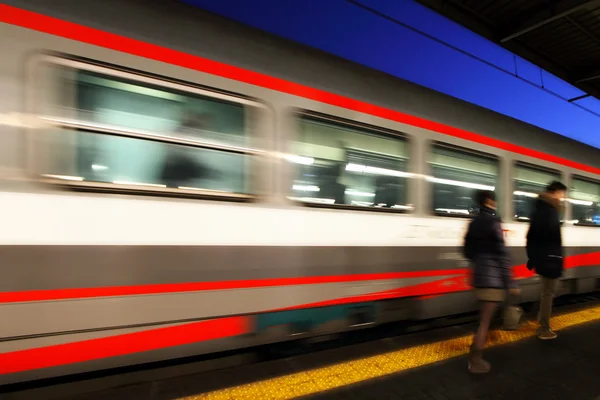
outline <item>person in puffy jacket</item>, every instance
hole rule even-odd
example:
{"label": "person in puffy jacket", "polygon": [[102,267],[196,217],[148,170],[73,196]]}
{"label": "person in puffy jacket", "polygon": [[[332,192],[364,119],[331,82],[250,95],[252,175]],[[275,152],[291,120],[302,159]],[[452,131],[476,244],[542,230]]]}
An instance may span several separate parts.
{"label": "person in puffy jacket", "polygon": [[488,373],[491,369],[490,364],[482,358],[482,353],[487,337],[491,321],[500,304],[506,300],[508,292],[518,294],[519,290],[515,282],[512,278],[510,257],[506,248],[500,219],[496,215],[496,202],[495,193],[491,191],[480,191],[477,195],[477,201],[480,210],[478,215],[471,221],[465,238],[463,251],[466,258],[471,261],[472,269],[472,285],[475,289],[475,293],[480,305],[480,316],[478,329],[475,334],[469,357],[469,372],[474,373]]}
{"label": "person in puffy jacket", "polygon": [[560,213],[563,207],[561,200],[565,198],[567,190],[566,186],[560,182],[555,181],[548,186],[545,192],[539,195],[530,218],[530,226],[527,236],[527,248],[528,262],[527,267],[542,277],[542,291],[540,305],[538,338],[545,340],[555,339],[558,335],[550,329],[550,321],[553,298],[560,278],[563,272],[563,251],[561,231]]}

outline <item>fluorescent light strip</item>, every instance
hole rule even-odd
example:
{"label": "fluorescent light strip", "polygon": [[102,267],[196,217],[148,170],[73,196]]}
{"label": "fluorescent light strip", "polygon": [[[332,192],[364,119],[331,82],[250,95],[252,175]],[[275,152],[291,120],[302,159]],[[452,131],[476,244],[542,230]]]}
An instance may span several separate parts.
{"label": "fluorescent light strip", "polygon": [[448,185],[452,186],[456,186],[474,189],[494,191],[496,187],[484,185],[466,182],[451,180],[432,177],[426,177],[426,180],[430,182]]}
{"label": "fluorescent light strip", "polygon": [[348,171],[362,173],[377,175],[382,175],[400,177],[412,177],[413,174],[401,171],[389,169],[374,167],[358,164],[350,163],[346,165],[345,171]]}
{"label": "fluorescent light strip", "polygon": [[573,199],[567,199],[567,201],[573,204],[578,205],[591,206],[595,203],[594,202],[590,201],[579,200]]}
{"label": "fluorescent light strip", "polygon": [[537,198],[538,196],[539,195],[534,193],[528,192],[518,191],[514,191],[513,194],[517,196],[521,196],[533,198]]}
{"label": "fluorescent light strip", "polygon": [[320,190],[321,189],[317,186],[313,185],[293,185],[293,190],[299,191],[312,192],[319,192]]}
{"label": "fluorescent light strip", "polygon": [[94,164],[90,167],[92,167],[92,169],[96,171],[105,170],[110,169],[107,166]]}
{"label": "fluorescent light strip", "polygon": [[359,191],[350,189],[349,190],[345,190],[345,194],[348,195],[352,196],[365,197],[375,197],[375,193]]}
{"label": "fluorescent light strip", "polygon": [[160,184],[154,184],[137,182],[121,181],[114,181],[111,183],[119,185],[143,186],[152,187],[162,188],[166,188],[166,185]]}
{"label": "fluorescent light strip", "polygon": [[43,174],[42,176],[50,178],[58,179],[62,180],[77,181],[82,181],[85,179],[82,177],[73,176],[61,175]]}
{"label": "fluorescent light strip", "polygon": [[314,158],[310,157],[306,157],[297,155],[290,154],[286,154],[284,157],[287,161],[298,164],[305,165],[310,165],[314,164]]}
{"label": "fluorescent light strip", "polygon": [[437,208],[436,211],[443,212],[451,214],[456,214],[469,215],[469,211],[468,210],[460,209],[453,209]]}

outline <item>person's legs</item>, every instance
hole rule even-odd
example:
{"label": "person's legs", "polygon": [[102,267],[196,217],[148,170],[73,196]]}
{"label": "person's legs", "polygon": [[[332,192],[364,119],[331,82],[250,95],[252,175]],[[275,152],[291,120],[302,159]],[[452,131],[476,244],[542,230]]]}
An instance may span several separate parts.
{"label": "person's legs", "polygon": [[558,336],[551,330],[550,323],[550,319],[551,317],[553,300],[558,282],[558,279],[553,279],[542,277],[542,288],[540,304],[540,310],[538,318],[539,322],[539,326],[538,337],[544,340],[553,339]]}
{"label": "person's legs", "polygon": [[474,338],[469,359],[469,371],[473,373],[486,373],[490,371],[491,367],[489,363],[482,359],[482,352],[486,342],[489,330],[489,327],[494,314],[498,307],[498,303],[486,301],[480,303],[480,316],[479,325]]}

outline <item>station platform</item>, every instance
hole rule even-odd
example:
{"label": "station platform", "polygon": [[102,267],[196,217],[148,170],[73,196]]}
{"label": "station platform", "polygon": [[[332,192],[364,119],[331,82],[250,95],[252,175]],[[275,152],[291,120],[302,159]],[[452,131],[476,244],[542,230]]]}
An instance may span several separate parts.
{"label": "station platform", "polygon": [[[557,340],[541,341],[536,338],[536,323],[525,321],[520,330],[511,332],[495,330],[491,333],[485,357],[492,365],[492,372],[486,375],[475,376],[468,373],[466,356],[475,326],[470,325],[417,334],[299,357],[295,359],[282,360],[260,367],[261,371],[235,371],[250,380],[257,374],[271,374],[275,376],[250,383],[179,398],[183,400],[218,399],[285,399],[300,398],[325,400],[332,399],[390,399],[413,400],[506,399],[553,399],[600,400],[600,381],[598,377],[600,354],[600,304],[583,309],[563,311],[552,319],[553,328],[560,334]],[[281,375],[283,370],[294,371]],[[352,358],[347,361],[339,361],[345,358]]]}
{"label": "station platform", "polygon": [[[402,400],[517,399],[545,399],[600,400],[600,382],[598,378],[600,354],[600,302],[589,303],[558,308],[551,324],[560,336],[554,341],[541,341],[536,338],[536,324],[526,320],[519,331],[502,331],[497,329],[491,332],[485,357],[492,365],[492,373],[475,376],[467,372],[467,354],[475,324],[467,324],[403,335],[269,361],[199,373],[185,373],[169,379],[156,379],[111,389],[76,395],[52,395],[52,391],[22,393],[14,399],[33,398],[80,400],[122,399],[179,400],[221,399],[226,400],[247,399],[398,399]],[[2,400],[12,400],[13,396],[0,396]]]}

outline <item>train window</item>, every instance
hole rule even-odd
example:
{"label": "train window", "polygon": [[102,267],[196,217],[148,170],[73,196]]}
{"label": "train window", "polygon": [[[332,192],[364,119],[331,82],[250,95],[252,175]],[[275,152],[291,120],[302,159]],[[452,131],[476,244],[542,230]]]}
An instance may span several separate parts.
{"label": "train window", "polygon": [[514,169],[514,189],[513,193],[514,215],[515,219],[521,221],[528,221],[539,193],[543,192],[549,183],[556,180],[560,180],[560,173],[556,171],[548,170],[539,167],[518,163]]}
{"label": "train window", "polygon": [[407,203],[408,152],[406,139],[395,134],[311,116],[302,116],[299,121],[300,133],[299,141],[293,143],[293,155],[287,159],[295,165],[295,175],[291,190],[290,198],[310,204],[349,206],[404,211],[412,210],[412,206]]}
{"label": "train window", "polygon": [[569,202],[571,203],[572,211],[572,216],[576,224],[583,225],[600,226],[600,183],[580,178],[574,178],[569,193]]}
{"label": "train window", "polygon": [[459,149],[442,144],[434,144],[429,160],[432,176],[425,178],[432,184],[433,204],[433,211],[439,215],[465,217],[475,213],[478,209],[474,199],[475,191],[480,190],[487,190],[496,191],[499,172],[499,161],[491,156],[476,153],[468,150]]}
{"label": "train window", "polygon": [[247,178],[251,156],[255,152],[248,148],[249,140],[247,127],[249,102],[226,95],[215,94],[194,88],[98,67],[75,62],[63,64],[51,64],[50,74],[59,93],[46,97],[43,112],[46,117],[54,126],[54,130],[46,135],[46,145],[57,148],[59,154],[46,158],[42,166],[45,177],[90,186],[100,185],[138,190],[150,189],[177,193],[186,192],[190,194],[248,196],[251,192]]}

